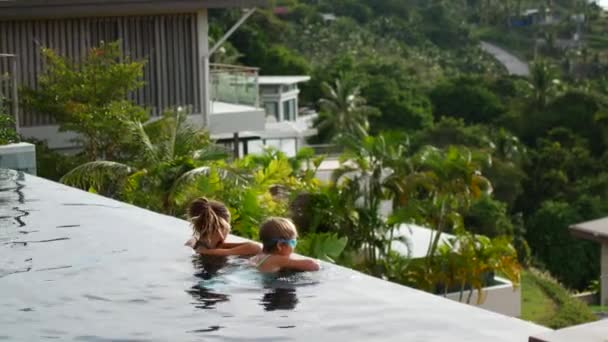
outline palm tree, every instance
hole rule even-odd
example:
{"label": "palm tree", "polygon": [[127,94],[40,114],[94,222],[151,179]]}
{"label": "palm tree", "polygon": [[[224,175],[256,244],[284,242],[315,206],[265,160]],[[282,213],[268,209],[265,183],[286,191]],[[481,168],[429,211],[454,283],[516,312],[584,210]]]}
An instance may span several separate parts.
{"label": "palm tree", "polygon": [[559,80],[556,78],[556,74],[550,63],[543,59],[539,58],[533,62],[531,69],[529,84],[533,91],[533,101],[535,106],[539,109],[543,109],[547,104],[551,96],[555,94],[557,85],[559,84]]}
{"label": "palm tree", "polygon": [[488,179],[482,176],[480,171],[482,163],[487,162],[488,156],[482,153],[475,153],[463,148],[449,147],[446,151],[431,147],[424,148],[412,158],[416,177],[411,177],[415,182],[415,186],[428,198],[417,203],[424,212],[423,216],[427,217],[431,228],[435,231],[433,239],[429,243],[428,253],[426,259],[427,271],[433,267],[435,253],[439,244],[441,234],[450,228],[454,228],[460,224],[461,213],[470,205],[471,200],[492,192],[492,186]]}
{"label": "palm tree", "polygon": [[324,82],[322,85],[322,90],[325,97],[320,100],[321,113],[316,125],[319,131],[331,137],[336,137],[343,134],[349,134],[361,137],[367,136],[369,125],[368,116],[374,114],[374,109],[366,105],[366,100],[360,95],[360,89],[350,77],[343,77],[335,81],[333,85]]}
{"label": "palm tree", "polygon": [[65,184],[87,190],[95,191],[110,197],[120,197],[132,203],[164,212],[172,212],[172,196],[178,186],[198,174],[206,172],[206,164],[210,161],[227,158],[224,150],[210,143],[206,133],[186,123],[186,112],[179,109],[168,113],[162,119],[144,124],[140,122],[127,122],[138,158],[127,164],[111,161],[95,161],[80,165],[63,176],[60,181]]}
{"label": "palm tree", "polygon": [[354,245],[363,248],[367,260],[370,266],[376,266],[377,255],[385,256],[389,254],[395,226],[383,218],[381,211],[382,202],[386,200],[393,200],[395,208],[402,191],[403,172],[404,166],[407,162],[407,141],[403,136],[386,134],[375,137],[369,136],[361,138],[355,135],[349,134],[341,137],[340,142],[346,149],[341,167],[335,171],[332,176],[334,184],[339,184],[344,189],[351,192],[348,196],[355,199],[359,220],[358,224],[352,227],[353,231],[345,232]]}

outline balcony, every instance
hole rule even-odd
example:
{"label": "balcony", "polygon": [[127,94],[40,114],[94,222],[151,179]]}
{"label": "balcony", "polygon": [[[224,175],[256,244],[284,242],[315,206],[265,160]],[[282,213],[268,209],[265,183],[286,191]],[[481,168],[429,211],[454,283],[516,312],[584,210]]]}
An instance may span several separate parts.
{"label": "balcony", "polygon": [[248,130],[263,130],[265,122],[265,112],[259,105],[258,68],[219,64],[210,64],[210,83],[209,81],[211,99],[210,106],[211,113],[209,127],[211,134],[233,133]]}

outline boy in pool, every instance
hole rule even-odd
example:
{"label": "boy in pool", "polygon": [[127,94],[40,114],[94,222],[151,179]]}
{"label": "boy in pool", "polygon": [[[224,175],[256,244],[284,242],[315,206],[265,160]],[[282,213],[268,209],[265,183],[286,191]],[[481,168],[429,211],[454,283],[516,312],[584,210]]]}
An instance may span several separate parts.
{"label": "boy in pool", "polygon": [[251,259],[252,264],[260,271],[266,273],[279,271],[285,269],[300,271],[318,271],[320,266],[317,262],[311,259],[299,258],[294,258],[292,254],[297,244],[297,231],[295,225],[289,220],[285,218],[270,218],[262,224],[259,235],[263,243],[263,253],[256,256]]}
{"label": "boy in pool", "polygon": [[186,242],[185,245],[191,247],[199,254],[205,255],[226,256],[230,256],[234,255],[245,256],[255,255],[261,252],[259,244],[251,242],[235,243],[224,242],[230,232],[230,212],[223,203],[217,201],[209,200],[205,197],[201,197],[192,202],[188,210],[188,217],[192,224],[193,232],[193,237]]}

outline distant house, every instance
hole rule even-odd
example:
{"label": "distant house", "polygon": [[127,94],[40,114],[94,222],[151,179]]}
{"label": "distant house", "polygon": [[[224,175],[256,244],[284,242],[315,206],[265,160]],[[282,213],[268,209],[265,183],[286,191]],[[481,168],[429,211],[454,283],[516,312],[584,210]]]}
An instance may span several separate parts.
{"label": "distant house", "polygon": [[555,19],[552,13],[551,9],[547,9],[543,10],[541,9],[533,8],[524,10],[519,17],[515,17],[510,19],[511,26],[519,27],[535,25],[547,25],[553,23]]}
{"label": "distant house", "polygon": [[[299,108],[299,84],[310,80],[310,76],[260,76],[258,80],[261,103],[265,110],[265,124],[263,129],[250,129],[238,134],[239,146],[239,155],[261,152],[266,147],[273,147],[284,152],[289,156],[294,156],[300,148],[306,144],[306,138],[313,136],[318,132],[312,128],[316,113]],[[216,134],[211,136],[222,142],[234,146],[234,137],[228,134]]]}
{"label": "distant house", "polygon": [[[21,0],[17,1],[0,1],[0,54],[16,55],[17,67],[15,73],[8,59],[0,58],[0,75],[11,74],[21,86],[35,87],[43,66],[40,51],[41,47],[49,47],[64,55],[77,58],[83,55],[86,50],[97,45],[102,41],[112,41],[121,40],[123,52],[135,59],[147,59],[144,73],[145,86],[131,96],[135,102],[148,108],[152,116],[158,116],[167,109],[180,106],[189,109],[191,121],[206,127],[214,134],[237,132],[247,129],[264,130],[265,112],[259,105],[257,69],[222,65],[209,65],[209,58],[213,51],[209,48],[208,27],[208,8],[250,8],[267,5],[267,0]],[[18,116],[20,132],[23,136],[46,140],[51,148],[71,148],[73,134],[58,131],[58,127],[51,116],[34,114],[19,109]],[[253,11],[248,11],[236,25],[242,24]]]}

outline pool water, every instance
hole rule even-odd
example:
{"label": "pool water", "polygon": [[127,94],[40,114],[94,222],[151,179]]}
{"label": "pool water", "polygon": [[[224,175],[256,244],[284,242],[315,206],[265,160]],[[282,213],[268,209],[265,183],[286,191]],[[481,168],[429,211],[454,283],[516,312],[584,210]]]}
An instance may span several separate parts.
{"label": "pool water", "polygon": [[294,310],[299,302],[297,294],[298,289],[307,286],[313,286],[319,284],[323,275],[328,281],[327,272],[307,273],[298,273],[288,272],[277,274],[263,274],[259,272],[244,258],[221,258],[193,256],[193,265],[196,272],[195,277],[199,278],[197,283],[188,291],[201,304],[198,308],[212,309],[219,303],[230,301],[230,293],[240,293],[249,292],[261,295],[258,305],[266,311],[285,310]]}
{"label": "pool water", "polygon": [[259,273],[242,258],[205,258],[196,256],[183,244],[190,234],[187,222],[28,175],[0,170],[0,341],[38,341],[47,340],[104,342],[109,341],[325,341],[329,340],[434,341],[527,341],[528,336],[544,332],[546,328],[461,304],[325,263],[320,272],[265,275]]}

